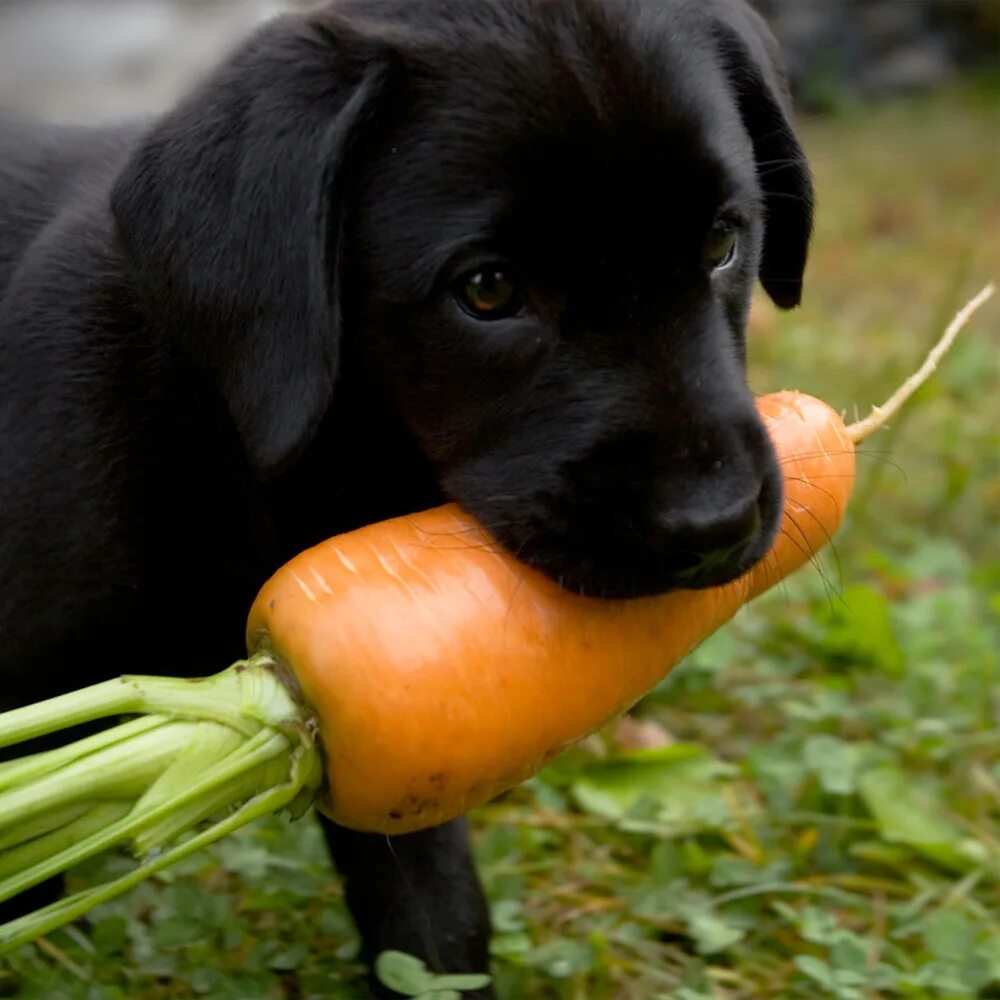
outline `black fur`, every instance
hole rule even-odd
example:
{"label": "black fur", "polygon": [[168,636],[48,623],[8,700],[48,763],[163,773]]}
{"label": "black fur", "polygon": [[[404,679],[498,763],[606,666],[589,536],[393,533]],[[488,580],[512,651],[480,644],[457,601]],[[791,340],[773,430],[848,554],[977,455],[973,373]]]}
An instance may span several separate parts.
{"label": "black fur", "polygon": [[[744,324],[755,277],[782,307],[798,303],[811,223],[811,179],[793,131],[772,40],[758,17],[736,0],[344,0],[264,26],[179,108],[150,124],[89,131],[6,123],[0,126],[0,612],[5,706],[50,695],[124,670],[202,674],[239,655],[245,611],[258,585],[284,558],[327,535],[455,498],[521,558],[578,591],[620,598],[729,579],[761,557],[774,534],[781,498],[778,470],[743,378]],[[460,823],[395,841],[327,830],[370,956],[385,947],[404,947],[452,971],[485,967],[488,923]],[[475,320],[454,299],[456,278],[497,260],[516,278],[526,306],[508,319]],[[739,227],[737,257],[717,272],[704,259],[706,238],[721,211]]]}

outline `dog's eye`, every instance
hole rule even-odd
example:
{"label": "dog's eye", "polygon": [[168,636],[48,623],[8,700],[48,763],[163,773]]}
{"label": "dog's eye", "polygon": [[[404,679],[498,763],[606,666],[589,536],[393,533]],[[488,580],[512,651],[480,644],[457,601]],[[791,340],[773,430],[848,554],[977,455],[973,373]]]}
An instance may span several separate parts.
{"label": "dog's eye", "polygon": [[477,319],[492,320],[505,318],[511,316],[520,310],[522,304],[520,294],[511,276],[499,267],[486,267],[466,274],[459,279],[454,288],[455,298],[463,309]]}
{"label": "dog's eye", "polygon": [[737,248],[737,231],[730,223],[721,222],[714,225],[704,244],[703,251],[705,266],[712,270],[718,270],[729,265],[735,257]]}

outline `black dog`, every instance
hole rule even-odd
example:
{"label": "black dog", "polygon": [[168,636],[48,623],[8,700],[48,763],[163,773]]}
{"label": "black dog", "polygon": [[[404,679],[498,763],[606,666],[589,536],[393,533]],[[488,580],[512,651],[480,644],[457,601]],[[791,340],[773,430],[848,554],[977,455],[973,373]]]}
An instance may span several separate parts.
{"label": "black dog", "polygon": [[[744,380],[743,330],[754,278],[785,308],[798,302],[811,222],[810,175],[791,127],[773,43],[761,20],[742,3],[713,0],[348,0],[267,24],[186,102],[148,127],[69,131],[7,122],[0,130],[0,629],[5,708],[125,671],[202,673],[240,655],[244,616],[257,587],[282,560],[324,536],[455,498],[516,554],[575,591],[614,598],[720,583],[751,566],[769,547],[782,502],[778,469]],[[415,953],[450,972],[486,967],[488,922],[460,823],[394,840],[326,827],[369,958],[389,946]]]}

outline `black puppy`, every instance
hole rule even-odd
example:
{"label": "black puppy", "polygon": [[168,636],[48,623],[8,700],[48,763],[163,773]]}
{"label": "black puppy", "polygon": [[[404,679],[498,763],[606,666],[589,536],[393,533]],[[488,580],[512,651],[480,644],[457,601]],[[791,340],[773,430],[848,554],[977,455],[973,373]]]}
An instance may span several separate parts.
{"label": "black puppy", "polygon": [[[284,558],[328,535],[453,498],[470,510],[517,556],[579,592],[616,598],[717,583],[741,573],[767,550],[782,503],[778,469],[744,381],[743,329],[755,277],[782,307],[797,304],[811,225],[810,175],[791,127],[773,43],[762,22],[743,3],[706,0],[348,0],[267,24],[188,100],[150,126],[86,131],[11,124],[0,126],[0,625],[4,708],[125,671],[196,673],[215,669],[240,653],[245,612],[259,584]],[[326,826],[369,957],[386,947],[410,951],[451,972],[486,967],[488,922],[460,823],[393,841]]]}

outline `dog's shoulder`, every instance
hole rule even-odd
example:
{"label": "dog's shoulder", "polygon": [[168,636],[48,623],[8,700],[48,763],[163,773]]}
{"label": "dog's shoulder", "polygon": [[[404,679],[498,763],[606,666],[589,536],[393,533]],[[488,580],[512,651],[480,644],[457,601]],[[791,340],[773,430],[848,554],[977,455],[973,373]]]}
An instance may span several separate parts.
{"label": "dog's shoulder", "polygon": [[37,180],[66,178],[78,171],[127,153],[147,123],[141,120],[112,125],[63,125],[40,121],[14,114],[0,113],[0,190],[20,176],[34,173]]}
{"label": "dog's shoulder", "polygon": [[0,115],[0,298],[7,285],[10,276],[37,233],[62,211],[102,200],[142,131],[143,123],[91,127],[63,126],[37,122],[20,117]]}

